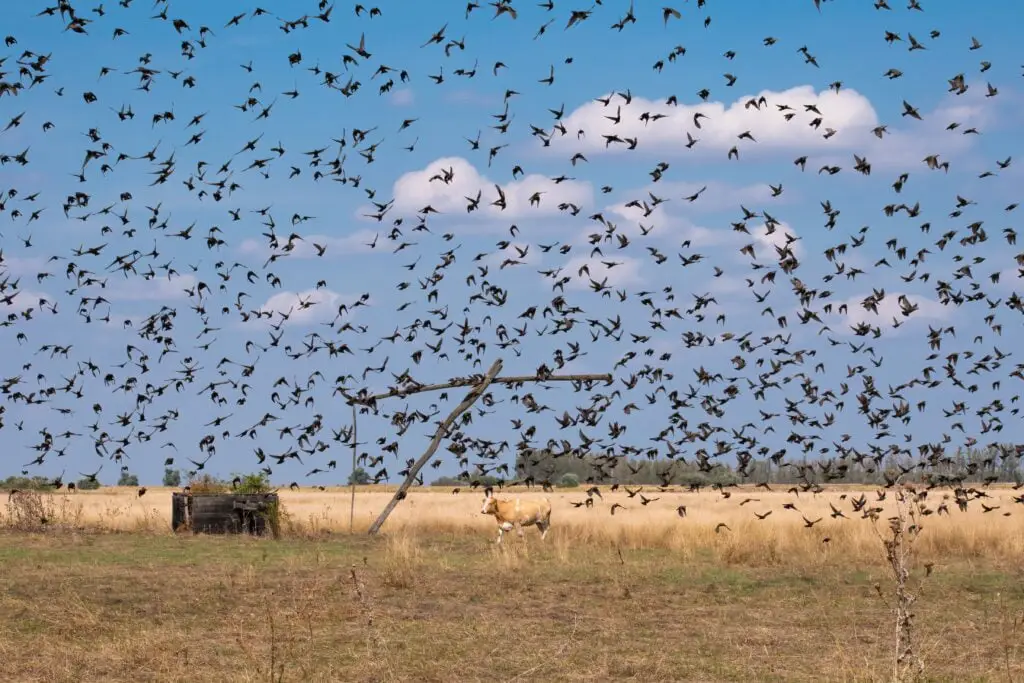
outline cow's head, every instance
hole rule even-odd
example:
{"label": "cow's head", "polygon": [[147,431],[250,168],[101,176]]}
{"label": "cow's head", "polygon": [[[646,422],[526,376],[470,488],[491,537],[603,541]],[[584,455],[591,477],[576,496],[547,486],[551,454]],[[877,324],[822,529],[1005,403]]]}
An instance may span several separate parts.
{"label": "cow's head", "polygon": [[492,491],[489,487],[485,492],[485,496],[481,510],[481,514],[488,515],[494,515],[497,511],[497,501],[494,497]]}

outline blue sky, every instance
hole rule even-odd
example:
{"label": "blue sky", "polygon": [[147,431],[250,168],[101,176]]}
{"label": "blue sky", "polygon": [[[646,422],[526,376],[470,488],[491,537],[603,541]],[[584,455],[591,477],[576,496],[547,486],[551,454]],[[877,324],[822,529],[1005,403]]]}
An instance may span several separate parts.
{"label": "blue sky", "polygon": [[[276,455],[322,442],[327,448],[272,466],[275,483],[335,484],[348,477],[349,449],[331,435],[351,426],[350,411],[334,390],[340,376],[350,390],[382,391],[406,370],[424,384],[483,371],[500,356],[507,374],[530,374],[561,350],[565,372],[614,373],[614,386],[594,386],[589,398],[566,385],[498,388],[461,431],[483,449],[506,440],[505,462],[531,424],[533,446],[564,438],[578,446],[579,430],[618,451],[748,449],[732,430],[757,438],[757,446],[802,458],[803,446],[788,437],[814,433],[810,456],[835,457],[833,445],[909,449],[950,436],[949,446],[1022,440],[1016,404],[1020,311],[1006,306],[1020,287],[1015,246],[1003,236],[1021,213],[1005,209],[1021,198],[1021,56],[1012,36],[1024,13],[1015,3],[968,15],[953,3],[923,2],[925,11],[872,9],[872,3],[744,2],[677,5],[683,19],[663,22],[660,7],[636,4],[636,22],[611,30],[631,3],[606,0],[585,20],[565,30],[573,6],[515,2],[516,20],[486,4],[465,17],[465,2],[381,3],[379,17],[339,3],[325,24],[315,2],[264,3],[269,14],[254,17],[248,3],[136,3],[105,3],[103,16],[80,5],[87,35],[64,29],[68,22],[19,5],[2,10],[10,44],[0,81],[17,82],[21,65],[50,54],[43,83],[0,98],[0,129],[20,114],[19,124],[0,133],[0,153],[14,156],[26,149],[29,163],[0,165],[0,190],[17,189],[0,217],[5,273],[21,292],[0,315],[34,311],[0,331],[8,377],[24,395],[58,388],[43,404],[4,399],[8,474],[101,473],[111,483],[122,464],[146,482],[158,482],[167,456],[185,470],[208,458],[199,443],[209,434],[216,450],[204,470],[223,475],[257,468],[255,450]],[[359,420],[359,452],[383,458],[391,482],[464,393],[460,390],[390,401]],[[856,402],[868,374],[878,391],[871,410],[910,405],[909,420],[870,425]],[[611,403],[597,427],[560,428],[553,418],[605,399]],[[818,295],[808,307],[822,320],[801,324],[793,277]],[[556,314],[542,312],[560,294],[576,324],[554,336]],[[418,411],[433,417],[398,436],[391,414]],[[799,267],[787,275],[775,250],[789,234]],[[241,320],[241,312],[292,308],[291,318],[274,330],[281,317]],[[508,296],[502,307],[474,298],[486,281]],[[445,449],[426,479],[462,470]],[[140,338],[146,318],[162,311],[171,327]],[[42,464],[23,467],[37,457],[42,429],[56,437]],[[621,323],[621,340],[601,335],[591,321]],[[873,289],[885,293],[875,317],[860,305]],[[937,352],[928,348],[928,330],[952,328]],[[174,158],[168,182],[151,186],[159,163]],[[107,269],[117,255],[136,261],[134,274]],[[528,393],[551,412],[530,412],[514,399]],[[206,181],[239,185],[218,202]],[[61,208],[74,192],[89,193],[88,207]],[[610,297],[591,290],[583,264],[598,283],[607,276]],[[883,332],[856,337],[850,325],[866,321]],[[969,87],[962,95],[949,92],[949,81],[960,73]],[[676,412],[666,395],[698,394]],[[722,379],[704,387],[696,377],[700,367]],[[346,180],[338,183],[329,163],[342,157]],[[937,387],[912,384],[931,366]],[[159,71],[141,91],[140,65]],[[87,148],[107,154],[90,162],[78,181]],[[870,176],[854,171],[854,154],[871,164]],[[902,204],[920,207],[917,216],[882,209]],[[636,140],[605,149],[603,134]],[[298,387],[298,405],[272,403]],[[506,191],[507,208],[497,211],[495,183]],[[478,345],[457,342],[464,321]],[[268,216],[273,218],[279,247],[268,245]],[[296,438],[308,424],[319,430],[301,445]],[[934,154],[949,170],[932,169],[922,160]],[[329,357],[325,341],[354,352]],[[279,28],[307,14],[308,28]],[[70,261],[91,275],[65,277]],[[918,308],[902,317],[899,295]],[[40,348],[73,345],[66,357]],[[672,425],[671,444],[652,440]],[[372,201],[391,206],[379,222]],[[221,406],[202,388],[218,384]],[[421,47],[445,24],[443,41]],[[500,326],[517,342],[501,348]],[[754,389],[764,381],[775,383],[757,400]],[[710,297],[708,308],[689,314],[696,301]],[[492,462],[471,452],[468,467]],[[416,230],[424,206],[437,210]],[[369,59],[354,54],[363,35]],[[451,167],[451,182],[429,179]],[[902,116],[904,100],[922,119]],[[765,211],[779,223],[766,235]],[[338,468],[307,477],[333,459]],[[737,396],[716,410],[731,385]],[[324,148],[317,168],[307,152]],[[317,351],[295,359],[306,341]],[[362,374],[388,360],[384,374]],[[805,423],[786,417],[795,404]],[[278,418],[250,431],[268,412]],[[465,209],[480,190],[479,211]],[[908,50],[911,34],[926,49]],[[75,253],[105,244],[99,255]],[[832,402],[810,403],[832,390]],[[106,432],[105,453],[93,445]],[[611,423],[627,428],[611,439]]]}

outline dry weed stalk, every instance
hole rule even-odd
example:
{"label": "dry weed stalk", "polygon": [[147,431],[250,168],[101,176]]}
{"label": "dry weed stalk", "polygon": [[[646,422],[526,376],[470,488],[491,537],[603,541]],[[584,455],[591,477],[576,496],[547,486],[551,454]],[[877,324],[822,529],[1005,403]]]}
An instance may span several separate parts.
{"label": "dry weed stalk", "polygon": [[1024,614],[1015,614],[1008,622],[1003,593],[999,592],[997,596],[1001,620],[1001,634],[1003,642],[1003,663],[1007,682],[1014,682],[1013,671],[1011,664],[1016,657],[1018,648],[1018,636],[1020,628],[1024,623]]}
{"label": "dry weed stalk", "polygon": [[390,662],[390,656],[387,644],[375,622],[375,616],[372,601],[366,589],[365,584],[358,575],[354,564],[349,570],[358,604],[365,623],[367,639],[367,649],[371,664],[376,668],[382,668],[386,670],[387,678],[392,680],[396,677]]}
{"label": "dry weed stalk", "polygon": [[617,558],[619,562],[620,571],[615,574],[615,582],[619,589],[620,596],[625,599],[630,599],[632,596],[630,586],[632,579],[631,573],[625,561],[620,547],[616,547]]}
{"label": "dry weed stalk", "polygon": [[877,536],[883,545],[886,563],[893,579],[892,602],[887,601],[881,587],[876,584],[876,590],[893,614],[894,620],[894,656],[892,673],[894,681],[900,682],[919,677],[924,673],[924,663],[916,649],[914,615],[913,606],[922,594],[925,579],[931,576],[932,564],[926,564],[926,573],[915,585],[911,585],[911,573],[914,561],[914,546],[920,535],[924,496],[908,485],[902,485],[895,493],[894,515],[888,518],[888,537],[877,528],[878,515],[872,516],[872,525]]}
{"label": "dry weed stalk", "polygon": [[71,501],[70,497],[66,494],[59,496],[34,490],[18,490],[10,492],[6,505],[6,512],[2,519],[4,526],[15,531],[36,532],[59,528],[79,528],[81,524],[82,506]]}
{"label": "dry weed stalk", "polygon": [[275,625],[273,614],[269,614],[270,641],[270,668],[269,670],[271,683],[282,683],[285,664],[277,662],[277,647]]}

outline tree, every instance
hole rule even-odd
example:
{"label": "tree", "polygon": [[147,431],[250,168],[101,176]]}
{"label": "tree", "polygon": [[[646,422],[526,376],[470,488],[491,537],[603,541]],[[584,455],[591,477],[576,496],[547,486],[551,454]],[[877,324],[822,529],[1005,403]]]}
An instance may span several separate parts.
{"label": "tree", "polygon": [[369,473],[363,467],[358,467],[348,476],[348,485],[367,485],[371,483],[372,479]]}
{"label": "tree", "polygon": [[117,483],[118,486],[133,487],[139,486],[139,481],[137,476],[126,472],[122,472]]}
{"label": "tree", "polygon": [[174,470],[169,468],[165,468],[162,482],[164,487],[171,487],[178,488],[181,484],[181,474],[179,470]]}
{"label": "tree", "polygon": [[464,477],[460,476],[456,477],[447,476],[441,477],[431,482],[430,486],[445,487],[468,487],[472,488],[476,486],[481,487],[498,487],[502,480],[492,475],[481,475],[483,476]]}
{"label": "tree", "polygon": [[579,486],[580,480],[577,474],[571,472],[567,472],[560,478],[557,485],[561,488],[574,488]]}
{"label": "tree", "polygon": [[74,486],[79,490],[95,490],[100,489],[101,485],[97,479],[81,478]]}

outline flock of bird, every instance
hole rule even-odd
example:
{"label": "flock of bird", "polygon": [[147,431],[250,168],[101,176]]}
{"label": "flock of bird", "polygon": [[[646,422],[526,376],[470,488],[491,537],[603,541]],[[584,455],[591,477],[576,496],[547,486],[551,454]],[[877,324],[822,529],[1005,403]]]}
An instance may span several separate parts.
{"label": "flock of bird", "polygon": [[[957,140],[952,152],[873,163],[869,152],[928,123],[928,111],[900,95],[876,124],[848,131],[838,104],[848,89],[821,54],[824,30],[798,46],[773,35],[742,44],[712,18],[726,0],[687,0],[672,8],[609,0],[571,8],[564,0],[431,3],[434,26],[411,31],[405,2],[369,6],[310,0],[236,10],[167,1],[117,0],[92,7],[56,0],[7,36],[0,67],[0,299],[5,348],[0,417],[10,470],[59,472],[58,483],[152,461],[198,473],[220,470],[218,449],[296,487],[347,474],[350,448],[376,482],[405,478],[437,423],[497,358],[528,380],[492,386],[447,436],[433,469],[450,463],[468,483],[488,473],[515,484],[514,456],[532,448],[565,458],[596,454],[593,482],[603,482],[620,458],[664,458],[663,491],[673,490],[672,462],[696,463],[706,473],[725,463],[745,478],[756,461],[798,471],[801,492],[897,462],[885,485],[904,479],[923,489],[950,487],[960,508],[985,493],[964,483],[978,469],[956,467],[958,448],[989,448],[985,467],[1020,457],[1019,385],[1024,376],[1013,338],[1024,304],[1011,282],[1024,267],[1012,222],[1015,164],[1009,148],[976,169],[957,152],[985,134],[983,111],[1017,91],[975,36],[917,27],[928,21],[927,2],[870,2],[863,11],[885,14],[891,30],[857,39],[889,53],[895,66],[874,78],[951,98],[950,116],[928,134]],[[757,51],[789,53],[835,100],[752,95],[741,107],[756,123],[721,145],[712,94],[726,99]],[[616,61],[617,41],[637,30],[663,88],[680,90],[647,111],[628,82],[605,83],[604,67],[567,54],[537,74],[521,67],[522,55],[587,31],[605,60]],[[753,157],[770,179],[760,193],[733,200],[703,183],[674,190],[714,163],[740,166]],[[686,63],[703,58],[680,43],[683,32],[730,66],[718,83],[689,82]],[[806,129],[796,160],[767,164],[758,142],[786,127]],[[674,210],[695,210],[715,200],[728,218],[708,229],[681,228]],[[811,195],[821,208],[821,224],[785,224],[786,203]],[[845,195],[838,182],[889,175],[883,189]],[[553,374],[612,373],[611,381],[544,382]],[[573,115],[559,86],[594,88]],[[918,64],[940,50],[954,67],[947,75]],[[793,3],[828,23],[832,2]],[[416,34],[405,62],[389,52],[400,37]],[[331,119],[335,134],[309,140],[319,119]],[[441,162],[423,167],[423,146],[443,150]],[[851,497],[854,513],[878,511],[863,497]],[[334,208],[348,200],[361,203],[357,218]],[[455,377],[456,389],[420,391]],[[645,506],[658,498],[626,487]],[[585,174],[598,196],[579,190]],[[364,415],[354,430],[350,404]],[[215,67],[232,76],[206,79]]]}

